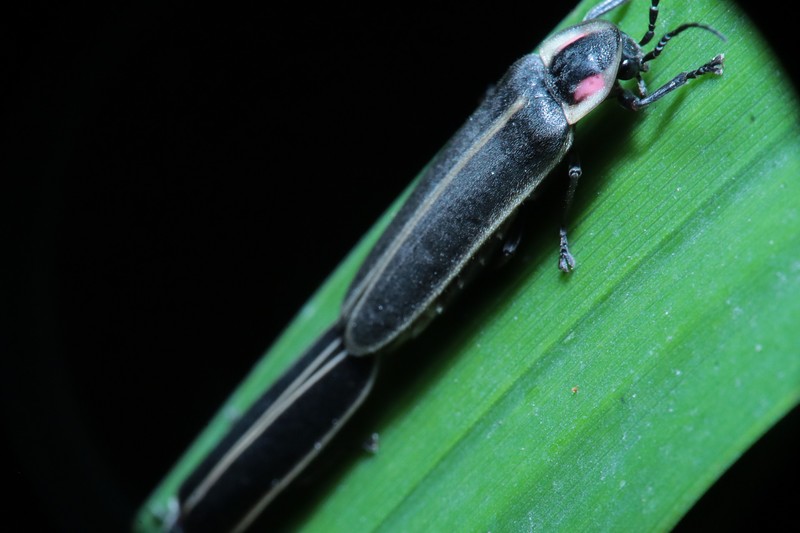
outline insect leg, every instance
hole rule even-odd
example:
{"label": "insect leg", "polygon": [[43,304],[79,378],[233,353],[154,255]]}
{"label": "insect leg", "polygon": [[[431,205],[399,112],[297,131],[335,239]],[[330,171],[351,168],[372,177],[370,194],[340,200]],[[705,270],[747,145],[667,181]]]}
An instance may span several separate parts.
{"label": "insect leg", "polygon": [[527,210],[523,206],[511,225],[507,234],[505,235],[501,251],[504,265],[506,259],[507,259],[514,255],[522,239]]}
{"label": "insect leg", "polygon": [[653,49],[642,57],[642,65],[658,57],[663,51],[665,47],[671,39],[688,29],[695,28],[705,30],[713,34],[723,41],[727,41],[726,37],[718,31],[712,27],[701,23],[685,23],[664,35]]}
{"label": "insect leg", "polygon": [[559,269],[563,272],[570,272],[575,266],[575,260],[569,250],[567,235],[567,227],[568,213],[572,204],[577,187],[578,182],[582,174],[582,170],[579,159],[575,153],[571,152],[568,167],[568,173],[569,181],[562,217],[562,221],[559,232],[560,238]]}
{"label": "insect leg", "polygon": [[644,97],[639,97],[628,90],[617,87],[619,101],[625,107],[631,110],[636,111],[649,105],[676,89],[686,84],[690,80],[708,74],[721,75],[723,72],[723,65],[724,55],[720,54],[715,57],[709,62],[694,70],[680,73],[669,82],[656,90],[648,96]]}

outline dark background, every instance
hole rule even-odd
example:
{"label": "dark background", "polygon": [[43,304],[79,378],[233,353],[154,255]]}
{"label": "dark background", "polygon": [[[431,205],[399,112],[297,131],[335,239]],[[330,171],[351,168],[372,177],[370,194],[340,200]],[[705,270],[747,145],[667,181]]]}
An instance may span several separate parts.
{"label": "dark background", "polygon": [[[5,486],[14,494],[1,505],[5,530],[27,530],[32,523],[51,530],[125,530],[135,509],[321,281],[473,109],[485,91],[517,57],[531,50],[569,9],[560,4],[548,10],[530,1],[478,10],[466,7],[448,10],[414,2],[359,9],[312,8],[299,2],[282,7],[200,7],[167,2],[154,6],[84,8],[39,5],[4,14],[1,29],[3,244],[4,254],[1,389]],[[797,502],[798,410],[793,412],[724,477],[681,524],[685,528],[777,525],[793,517],[789,508]],[[785,44],[795,32],[793,17],[748,8],[797,81],[797,67]],[[789,494],[775,487],[795,484]]]}

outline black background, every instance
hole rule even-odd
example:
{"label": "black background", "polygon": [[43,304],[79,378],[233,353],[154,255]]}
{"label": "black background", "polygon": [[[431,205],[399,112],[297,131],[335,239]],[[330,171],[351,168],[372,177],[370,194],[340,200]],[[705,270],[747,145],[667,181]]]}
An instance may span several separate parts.
{"label": "black background", "polygon": [[[461,7],[450,10],[414,2],[359,9],[309,6],[203,7],[166,2],[151,6],[78,8],[64,5],[21,8],[2,17],[2,193],[4,267],[2,363],[3,481],[15,496],[2,502],[4,528],[114,531],[127,529],[132,513],[297,310],[369,226],[468,115],[486,90],[514,59],[531,50],[569,9],[563,6],[543,8],[530,1],[478,9]],[[799,492],[775,490],[797,475],[798,416],[797,409],[724,477],[681,524],[684,529],[776,524],[789,519]],[[792,17],[747,7],[797,80],[798,71],[787,42],[794,31]]]}

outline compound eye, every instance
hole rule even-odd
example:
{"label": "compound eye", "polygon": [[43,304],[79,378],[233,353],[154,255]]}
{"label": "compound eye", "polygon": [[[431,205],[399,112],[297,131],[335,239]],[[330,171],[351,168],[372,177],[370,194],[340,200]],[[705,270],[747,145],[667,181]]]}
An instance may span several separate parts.
{"label": "compound eye", "polygon": [[617,77],[621,80],[626,80],[633,79],[638,73],[640,69],[635,61],[628,59],[624,59],[620,65],[619,71]]}

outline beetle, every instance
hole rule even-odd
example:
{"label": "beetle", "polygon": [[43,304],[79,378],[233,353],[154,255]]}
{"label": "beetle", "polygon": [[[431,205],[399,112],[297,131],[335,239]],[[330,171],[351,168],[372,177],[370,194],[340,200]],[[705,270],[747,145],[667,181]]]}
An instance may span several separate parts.
{"label": "beetle", "polygon": [[[543,42],[538,52],[527,55],[515,62],[483,102],[426,169],[419,182],[372,249],[347,290],[338,320],[322,334],[290,369],[250,407],[181,486],[166,528],[173,531],[245,531],[276,496],[304,470],[363,402],[374,383],[379,357],[422,331],[483,266],[486,258],[499,252],[512,253],[518,240],[507,233],[521,207],[560,162],[570,155],[569,181],[560,233],[558,268],[566,274],[576,266],[568,245],[566,216],[583,170],[571,152],[575,124],[612,95],[628,110],[641,110],[698,76],[723,74],[723,54],[695,69],[681,73],[649,95],[641,74],[648,71],[649,62],[658,57],[671,38],[690,28],[704,29],[724,38],[714,29],[701,23],[686,23],[665,34],[649,53],[642,50],[654,37],[659,0],[651,0],[648,29],[638,42],[601,17],[628,0],[605,0],[589,11],[582,23],[560,31]],[[636,93],[620,86],[620,80],[636,80]]]}

